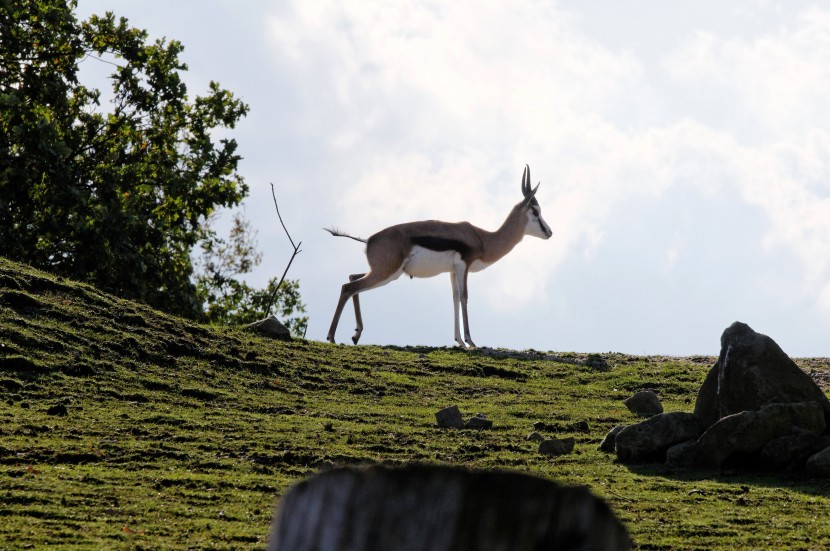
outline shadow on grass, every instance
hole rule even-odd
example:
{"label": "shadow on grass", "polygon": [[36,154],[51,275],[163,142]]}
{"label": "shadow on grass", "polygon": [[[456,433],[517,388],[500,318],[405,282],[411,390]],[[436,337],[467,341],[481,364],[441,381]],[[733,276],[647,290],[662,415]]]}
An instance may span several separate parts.
{"label": "shadow on grass", "polygon": [[830,479],[812,477],[801,471],[794,471],[774,472],[753,466],[748,467],[729,464],[720,469],[682,468],[674,468],[658,463],[637,463],[624,465],[630,472],[643,476],[665,478],[679,482],[695,483],[700,482],[716,482],[736,486],[739,494],[747,492],[749,488],[755,487],[787,489],[808,495],[826,498],[830,497]]}

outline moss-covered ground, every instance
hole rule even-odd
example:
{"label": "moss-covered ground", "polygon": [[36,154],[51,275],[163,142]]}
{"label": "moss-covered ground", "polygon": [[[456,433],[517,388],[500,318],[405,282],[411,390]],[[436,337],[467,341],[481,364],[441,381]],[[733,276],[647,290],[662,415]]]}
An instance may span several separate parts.
{"label": "moss-covered ground", "polygon": [[[637,421],[621,401],[644,387],[658,392],[667,411],[691,411],[698,388],[714,359],[637,357],[603,353],[608,369],[573,363],[577,355],[457,349],[358,347],[297,340],[288,342],[269,341],[237,329],[202,326],[106,294],[88,286],[60,279],[0,258],[0,548],[113,549],[263,549],[276,499],[294,482],[332,464],[426,462],[524,471],[568,484],[585,484],[611,504],[640,549],[830,549],[830,481],[793,474],[675,471],[656,465],[624,466],[597,448],[609,428]],[[495,423],[491,430],[449,430],[436,428],[434,412],[455,403],[467,417],[482,412]],[[576,437],[575,453],[557,458],[543,457],[526,437],[537,425],[546,437]],[[808,369],[827,374],[828,361],[811,360]]]}

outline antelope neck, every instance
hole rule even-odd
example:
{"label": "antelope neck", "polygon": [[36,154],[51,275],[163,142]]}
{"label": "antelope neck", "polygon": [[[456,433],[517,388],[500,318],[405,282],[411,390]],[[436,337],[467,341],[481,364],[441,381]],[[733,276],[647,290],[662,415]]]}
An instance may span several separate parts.
{"label": "antelope neck", "polygon": [[526,221],[522,215],[524,210],[519,203],[510,213],[500,228],[494,232],[490,232],[482,230],[482,240],[487,243],[484,248],[486,255],[481,259],[488,263],[492,263],[498,260],[510,252],[523,238]]}

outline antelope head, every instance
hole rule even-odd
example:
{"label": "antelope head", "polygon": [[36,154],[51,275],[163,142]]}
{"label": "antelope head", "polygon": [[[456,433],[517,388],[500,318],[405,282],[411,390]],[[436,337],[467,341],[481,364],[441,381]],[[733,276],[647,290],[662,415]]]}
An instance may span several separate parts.
{"label": "antelope head", "polygon": [[522,192],[524,196],[524,200],[520,203],[521,207],[526,210],[527,217],[527,221],[524,234],[544,239],[548,239],[552,236],[552,231],[548,225],[543,219],[541,213],[541,208],[538,201],[535,196],[540,184],[539,182],[534,188],[531,188],[529,167],[527,164],[523,173],[522,184]]}

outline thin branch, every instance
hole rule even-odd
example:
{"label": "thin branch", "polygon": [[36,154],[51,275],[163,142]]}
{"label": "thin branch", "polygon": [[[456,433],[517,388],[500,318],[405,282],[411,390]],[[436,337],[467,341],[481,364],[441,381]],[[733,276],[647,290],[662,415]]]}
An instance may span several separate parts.
{"label": "thin branch", "polygon": [[272,192],[272,195],[279,220],[291,243],[292,247],[294,247],[295,251],[298,249],[299,245],[295,245],[282,219],[280,214],[278,204],[275,195],[274,187],[273,183],[270,183],[271,188]]}
{"label": "thin branch", "polygon": [[295,244],[286,227],[281,216],[275,194],[273,182],[271,186],[272,195],[278,216],[280,222],[294,250],[292,255],[285,269],[279,282],[276,286],[272,294],[265,312],[265,317],[269,316],[280,288],[294,259],[302,251],[298,248],[303,244],[300,242]]}

